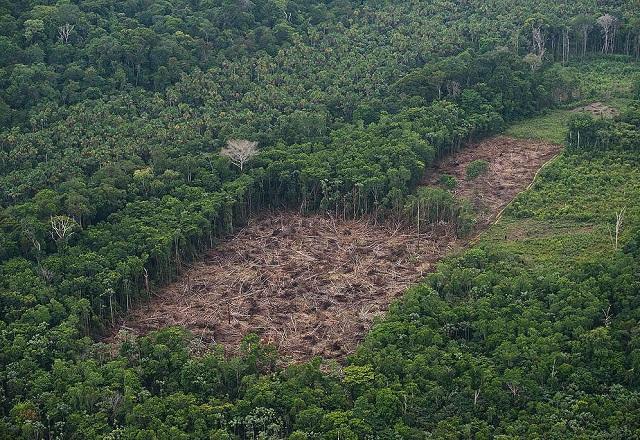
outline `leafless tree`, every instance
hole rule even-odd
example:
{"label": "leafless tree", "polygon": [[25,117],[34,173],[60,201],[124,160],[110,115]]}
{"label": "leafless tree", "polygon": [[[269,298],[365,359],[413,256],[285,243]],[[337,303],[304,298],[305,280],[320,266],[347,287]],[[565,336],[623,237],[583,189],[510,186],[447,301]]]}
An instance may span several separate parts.
{"label": "leafless tree", "polygon": [[612,53],[614,48],[614,41],[613,35],[615,31],[615,26],[618,20],[613,16],[609,14],[605,14],[597,19],[597,24],[602,28],[602,32],[604,37],[602,52],[606,54],[607,53]]}
{"label": "leafless tree", "polygon": [[618,241],[620,237],[620,232],[622,229],[622,222],[624,219],[624,212],[628,209],[623,207],[620,211],[616,212],[616,224],[614,240],[614,249],[618,249]]}
{"label": "leafless tree", "polygon": [[545,41],[544,37],[542,33],[542,26],[539,24],[532,24],[532,33],[533,45],[534,51],[538,57],[542,60],[546,51],[545,46]]}
{"label": "leafless tree", "polygon": [[58,28],[58,35],[59,39],[63,44],[67,44],[69,41],[71,34],[75,27],[74,25],[70,25],[69,22]]}
{"label": "leafless tree", "polygon": [[239,167],[241,171],[243,171],[245,163],[259,153],[257,147],[258,143],[253,141],[236,139],[228,140],[227,146],[222,149],[220,153],[221,155],[230,159],[233,164]]}
{"label": "leafless tree", "polygon": [[603,313],[603,319],[605,327],[609,327],[613,318],[611,310],[611,305],[609,305],[607,309],[602,309]]}
{"label": "leafless tree", "polygon": [[78,226],[77,222],[71,218],[64,215],[58,216],[52,216],[50,220],[51,228],[50,234],[53,239],[57,242],[66,241],[69,237],[73,235]]}
{"label": "leafless tree", "polygon": [[148,295],[150,291],[149,276],[149,274],[147,268],[145,268],[147,267],[143,268],[144,272],[144,280],[145,290],[147,294]]}
{"label": "leafless tree", "polygon": [[536,16],[529,18],[525,23],[526,26],[530,27],[532,38],[532,52],[525,56],[524,61],[531,66],[532,71],[540,67],[542,64],[546,50],[545,45],[545,38],[542,31],[545,21],[542,17]]}

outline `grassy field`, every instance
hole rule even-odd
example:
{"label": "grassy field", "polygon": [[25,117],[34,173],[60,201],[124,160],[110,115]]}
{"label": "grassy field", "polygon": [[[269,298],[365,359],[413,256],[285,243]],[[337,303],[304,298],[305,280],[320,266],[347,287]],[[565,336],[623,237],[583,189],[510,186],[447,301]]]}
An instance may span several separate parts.
{"label": "grassy field", "polygon": [[561,144],[565,139],[567,131],[567,123],[571,115],[570,110],[553,110],[551,112],[521,121],[511,126],[506,130],[505,134],[512,137],[523,139],[539,139]]}

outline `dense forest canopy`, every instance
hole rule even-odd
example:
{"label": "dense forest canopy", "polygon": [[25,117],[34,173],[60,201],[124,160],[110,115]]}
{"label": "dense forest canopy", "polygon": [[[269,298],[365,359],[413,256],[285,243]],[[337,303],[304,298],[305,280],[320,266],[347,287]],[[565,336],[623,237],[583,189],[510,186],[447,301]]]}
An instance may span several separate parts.
{"label": "dense forest canopy", "polygon": [[[106,0],[0,1],[0,438],[458,438],[462,436],[635,438],[639,436],[637,294],[638,236],[628,238],[608,261],[589,261],[561,273],[531,265],[516,253],[481,247],[450,261],[409,294],[374,331],[344,369],[327,370],[319,361],[279,370],[272,350],[250,335],[236,357],[225,358],[220,351],[193,357],[183,331],[170,329],[123,344],[118,354],[93,341],[134,304],[148,299],[154,287],[176,278],[184,265],[259,210],[292,207],[305,212],[328,212],[337,217],[413,218],[426,197],[438,197],[452,210],[459,235],[468,233],[473,220],[462,204],[441,193],[414,190],[433,161],[512,123],[575,100],[592,98],[579,77],[580,65],[598,57],[632,66],[640,56],[640,4],[636,1],[550,1],[510,0],[422,1]],[[572,171],[594,156],[594,167],[616,166],[622,176],[637,167],[640,148],[640,81],[636,75],[633,102],[617,118],[604,120],[581,114],[570,120],[566,161],[547,172],[547,179],[580,180]],[[544,218],[534,200],[520,200],[511,208],[513,218]],[[234,160],[238,144],[251,150],[242,161]],[[601,309],[610,310],[606,327],[600,327]],[[525,367],[537,360],[539,370]]]}
{"label": "dense forest canopy", "polygon": [[[205,108],[211,117],[219,120],[221,111],[240,114],[227,121],[233,126],[248,124],[252,135],[257,127],[254,117],[273,125],[280,113],[302,112],[291,123],[317,118],[350,120],[361,105],[361,112],[389,97],[389,89],[408,69],[434,64],[433,82],[456,72],[461,64],[435,62],[437,58],[451,56],[467,49],[484,52],[504,45],[521,54],[547,55],[562,62],[595,50],[640,55],[640,20],[635,2],[527,2],[523,1],[465,2],[345,2],[240,1],[94,2],[17,2],[0,5],[2,15],[0,75],[4,121],[6,126],[32,123],[59,106],[67,106],[103,97],[107,98],[134,87],[162,94],[172,101]],[[298,135],[282,136],[286,141],[295,141],[301,131],[291,130]],[[613,20],[609,25],[601,21],[602,16]]]}

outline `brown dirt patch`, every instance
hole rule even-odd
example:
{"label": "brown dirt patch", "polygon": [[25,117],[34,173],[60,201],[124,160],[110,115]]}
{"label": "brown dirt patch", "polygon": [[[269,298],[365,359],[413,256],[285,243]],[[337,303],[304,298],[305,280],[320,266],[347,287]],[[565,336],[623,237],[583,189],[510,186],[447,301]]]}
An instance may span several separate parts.
{"label": "brown dirt patch", "polygon": [[236,347],[244,335],[253,331],[261,335],[263,341],[275,344],[281,353],[296,359],[320,355],[330,358],[340,357],[353,350],[376,316],[383,314],[390,302],[404,291],[416,278],[429,271],[432,263],[448,252],[458,241],[443,228],[436,234],[424,234],[419,253],[416,238],[409,231],[352,220],[341,221],[321,216],[302,216],[292,213],[276,213],[255,218],[235,236],[223,242],[208,254],[205,259],[186,272],[181,280],[165,288],[147,304],[134,311],[123,324],[141,333],[171,325],[181,325],[204,337],[204,342],[220,343],[228,347]]}
{"label": "brown dirt patch", "polygon": [[573,112],[586,112],[590,113],[595,116],[606,118],[612,118],[619,115],[621,113],[615,108],[607,105],[601,102],[595,102],[588,105],[574,109]]}
{"label": "brown dirt patch", "polygon": [[[264,342],[275,344],[281,354],[295,361],[317,356],[339,359],[352,352],[370,328],[375,317],[383,315],[391,302],[432,268],[437,261],[466,242],[456,238],[447,225],[441,225],[418,237],[413,228],[398,225],[376,224],[371,220],[339,220],[325,216],[303,216],[293,213],[275,213],[255,218],[244,228],[209,252],[203,260],[184,272],[182,279],[159,290],[149,302],[132,311],[120,324],[119,328],[141,334],[167,326],[180,325],[192,331],[205,344],[222,344],[231,351],[238,346],[242,337],[250,332],[257,332]],[[561,150],[559,146],[541,142],[497,137],[472,146],[444,161],[425,178],[425,183],[436,183],[441,173],[454,174],[461,182],[455,194],[470,198],[481,213],[477,231],[482,231],[513,197],[528,186],[538,168]],[[466,165],[477,158],[490,162],[490,173],[471,182],[464,180]]]}
{"label": "brown dirt patch", "polygon": [[[539,169],[557,155],[561,151],[561,146],[543,141],[518,139],[502,136],[497,136],[477,144],[447,158],[439,164],[435,173],[429,173],[424,184],[431,185],[437,184],[442,174],[451,174],[458,180],[458,185],[453,191],[456,196],[469,200],[477,213],[478,227],[483,229],[492,222],[507,204],[530,184]],[[484,175],[472,180],[466,179],[466,169],[469,163],[475,160],[486,160],[489,164],[489,171]]]}

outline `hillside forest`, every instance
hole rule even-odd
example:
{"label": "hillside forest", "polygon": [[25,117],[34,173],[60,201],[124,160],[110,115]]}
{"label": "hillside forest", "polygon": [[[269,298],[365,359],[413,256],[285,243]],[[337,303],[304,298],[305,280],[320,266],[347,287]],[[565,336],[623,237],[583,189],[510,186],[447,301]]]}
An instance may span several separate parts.
{"label": "hillside forest", "polygon": [[[491,0],[375,1],[329,0],[0,0],[0,439],[490,439],[640,439],[640,3],[636,0]],[[252,331],[233,347],[206,341],[181,325],[111,337],[123,320],[152,303],[161,289],[180,280],[212,250],[238,251],[227,240],[260,216],[277,218],[284,212],[335,223],[386,225],[413,234],[447,235],[462,244],[407,284],[382,316],[377,316],[346,356],[292,359]],[[531,141],[558,146],[522,192],[490,216],[474,202],[494,165],[491,157],[471,161],[460,176],[434,172],[502,133],[515,154]],[[224,310],[233,294],[224,291],[218,302],[208,306]],[[416,262],[428,246],[417,241]]]}

